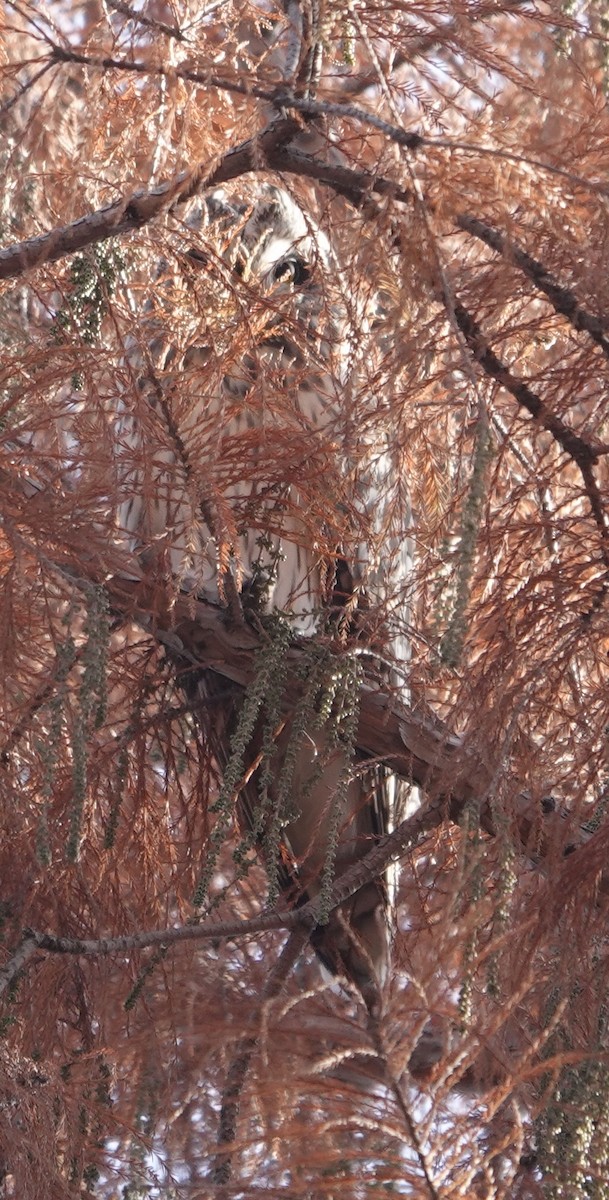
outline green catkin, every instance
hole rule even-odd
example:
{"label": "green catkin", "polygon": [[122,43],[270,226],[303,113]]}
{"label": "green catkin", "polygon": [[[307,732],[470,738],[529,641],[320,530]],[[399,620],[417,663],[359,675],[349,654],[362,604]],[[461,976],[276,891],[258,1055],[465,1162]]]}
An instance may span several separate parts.
{"label": "green catkin", "polygon": [[260,710],[267,694],[272,689],[274,676],[287,653],[291,640],[291,631],[287,622],[278,622],[273,637],[258,651],[254,669],[254,677],[246,692],[236,729],[231,739],[230,754],[219,795],[210,811],[218,816],[211,834],[205,866],[198,883],[193,900],[194,908],[200,908],[205,901],[221,847],[227,837],[232,819],[234,798],[242,778],[245,766],[246,754],[252,738]]}
{"label": "green catkin", "polygon": [[[469,883],[467,902],[474,907],[484,896],[485,879],[480,851],[481,844],[480,833],[480,799],[473,799],[464,809],[460,823],[463,833],[463,851],[462,872],[471,863],[471,876]],[[463,974],[459,995],[458,1006],[461,1030],[465,1032],[471,1025],[473,1010],[474,979],[476,970],[479,941],[479,931],[474,927],[464,947],[462,970]]]}
{"label": "green catkin", "polygon": [[332,818],[328,832],[327,851],[322,872],[318,902],[318,918],[320,925],[328,922],[332,901],[331,896],[335,875],[335,865],[342,819],[347,805],[348,789],[352,779],[352,765],[354,757],[359,713],[359,698],[361,690],[361,670],[358,660],[349,657],[341,666],[340,685],[337,695],[339,706],[336,723],[330,723],[330,742],[336,748],[340,747],[343,757],[343,765],[332,803]]}
{"label": "green catkin", "polygon": [[[564,1067],[536,1123],[536,1136],[539,1164],[546,1182],[544,1194],[550,1200],[609,1200],[609,1070],[603,1056],[607,1055],[607,1009],[603,1004],[598,1015],[596,1033],[596,1055],[587,1054],[583,1062]],[[574,1050],[573,1040],[566,1025],[558,1025],[544,1048],[544,1055],[551,1059]],[[560,1001],[560,993],[557,987],[551,995],[544,1018],[544,1028],[550,1026]],[[578,1009],[581,1002],[581,989],[576,986],[571,991],[571,1005]],[[551,1083],[547,1076],[546,1085]]]}
{"label": "green catkin", "polygon": [[114,795],[105,831],[104,842],[104,848],[108,850],[114,846],[117,831],[124,786],[127,779],[129,759],[128,742],[132,730],[128,730],[119,751],[114,786]]}
{"label": "green catkin", "polygon": [[471,478],[462,513],[453,604],[447,628],[440,642],[440,659],[450,667],[456,667],[460,660],[468,627],[467,614],[474,568],[477,540],[486,488],[486,475],[491,449],[491,441],[487,421],[481,417],[477,427]]}
{"label": "green catkin", "polygon": [[41,791],[42,801],[36,834],[36,851],[38,859],[43,865],[49,865],[51,860],[51,847],[48,823],[49,805],[52,797],[60,745],[63,734],[66,703],[66,681],[76,658],[76,648],[72,637],[68,636],[65,642],[57,644],[56,652],[55,691],[48,704],[48,726],[45,736],[38,739],[37,744],[43,770],[43,775]]}
{"label": "green catkin", "polygon": [[77,861],[82,837],[82,820],[88,789],[88,744],[92,733],[103,721],[106,709],[106,693],[107,663],[110,629],[108,600],[104,588],[92,586],[87,589],[88,605],[84,627],[85,641],[82,653],[82,672],[78,697],[78,708],[73,721],[71,735],[73,794],[67,850],[68,861]]}

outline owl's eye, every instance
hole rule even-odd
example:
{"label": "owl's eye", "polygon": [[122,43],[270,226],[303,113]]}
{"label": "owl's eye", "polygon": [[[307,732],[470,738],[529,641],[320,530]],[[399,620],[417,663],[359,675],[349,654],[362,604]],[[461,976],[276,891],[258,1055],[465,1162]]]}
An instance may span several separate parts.
{"label": "owl's eye", "polygon": [[272,273],[274,281],[287,281],[293,283],[296,287],[304,284],[310,277],[310,269],[302,258],[295,256],[280,260],[274,267]]}

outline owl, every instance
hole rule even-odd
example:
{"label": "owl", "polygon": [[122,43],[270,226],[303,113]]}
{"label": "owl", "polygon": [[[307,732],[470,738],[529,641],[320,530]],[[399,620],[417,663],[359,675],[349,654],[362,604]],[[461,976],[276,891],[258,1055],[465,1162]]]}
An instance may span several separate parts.
{"label": "owl", "polygon": [[[132,414],[121,419],[124,500],[119,521],[146,569],[161,574],[178,589],[221,605],[235,603],[264,622],[273,616],[287,625],[306,653],[320,643],[341,643],[405,664],[408,656],[405,611],[411,564],[407,491],[395,468],[384,398],[365,389],[375,321],[347,286],[334,246],[313,218],[284,189],[264,184],[236,202],[219,190],[198,200],[173,218],[174,260],[159,266],[153,301],[142,319],[142,334],[131,356],[138,385]],[[387,771],[360,763],[314,712],[297,731],[293,713],[279,723],[263,768],[248,770],[236,804],[239,826],[260,848],[268,868],[292,906],[317,898],[330,869],[336,877],[364,856],[394,822],[402,791]],[[312,943],[325,968],[356,986],[371,1010],[377,1004],[389,970],[390,938],[387,879],[378,877],[366,883],[312,932]],[[215,755],[226,766],[238,718],[236,695],[202,671],[193,681],[213,717]],[[258,724],[251,735],[249,764],[261,761],[266,735]]]}

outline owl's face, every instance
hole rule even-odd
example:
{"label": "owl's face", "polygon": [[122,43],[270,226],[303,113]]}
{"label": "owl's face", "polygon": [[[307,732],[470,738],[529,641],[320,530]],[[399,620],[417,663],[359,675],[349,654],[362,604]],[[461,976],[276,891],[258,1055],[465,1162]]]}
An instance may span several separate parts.
{"label": "owl's face", "polygon": [[[340,273],[327,236],[298,206],[286,192],[273,186],[266,186],[229,249],[234,268],[244,281],[254,284],[278,313],[270,322],[269,335],[265,340],[266,345],[281,345],[285,357],[301,362],[306,346],[306,355],[311,363],[336,359],[345,317],[340,290]],[[335,361],[335,370],[340,372],[339,362]]]}
{"label": "owl's face", "polygon": [[[265,335],[259,345],[281,345],[289,358],[301,360],[304,344],[313,359],[327,362],[338,342],[339,327],[345,318],[339,292],[339,270],[327,237],[285,191],[272,185],[261,185],[251,203],[228,198],[224,189],[218,189],[196,202],[183,223],[213,240],[218,239],[221,256],[236,278],[268,303]],[[198,262],[206,259],[203,249],[193,253]]]}
{"label": "owl's face", "polygon": [[228,198],[223,188],[217,189],[191,204],[181,223],[198,232],[204,229],[220,234],[224,245],[224,257],[242,278],[271,286],[283,279],[300,286],[336,267],[328,238],[299,207],[286,192],[272,185],[262,185],[258,190],[258,197],[251,204]]}
{"label": "owl's face", "polygon": [[302,211],[286,193],[277,188],[268,186],[256,204],[232,248],[235,259],[235,267],[244,279],[255,278],[266,288],[275,289],[276,285],[286,284],[309,291],[319,287],[319,281],[333,264],[330,244],[325,234],[306,219]]}
{"label": "owl's face", "polygon": [[[189,396],[208,394],[220,385],[228,396],[254,399],[253,383],[257,380],[267,396],[272,392],[279,408],[291,407],[296,393],[323,394],[318,408],[328,409],[329,400],[350,376],[356,339],[345,280],[330,241],[311,215],[304,212],[286,191],[272,184],[247,184],[247,198],[230,196],[222,187],[197,197],[171,213],[170,226],[177,270],[169,270],[166,285],[155,287],[155,305],[170,312],[173,323],[172,346],[164,364],[194,372],[189,384]],[[222,377],[211,378],[222,357],[228,368]],[[170,265],[163,260],[163,272]]]}

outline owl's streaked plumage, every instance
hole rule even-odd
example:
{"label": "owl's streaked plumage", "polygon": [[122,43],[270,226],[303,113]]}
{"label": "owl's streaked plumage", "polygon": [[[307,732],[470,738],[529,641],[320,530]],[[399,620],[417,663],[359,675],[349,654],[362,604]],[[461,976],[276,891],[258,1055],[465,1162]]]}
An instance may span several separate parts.
{"label": "owl's streaked plumage", "polygon": [[[184,286],[192,292],[193,317],[185,322],[179,347],[163,334],[163,314],[181,297],[160,272],[158,310],[143,321],[148,347],[136,350],[144,405],[136,418],[122,423],[126,467],[121,523],[132,537],[144,563],[171,575],[182,587],[215,601],[225,600],[227,571],[244,596],[254,597],[259,611],[287,613],[295,633],[312,638],[332,611],[357,624],[363,645],[391,641],[394,657],[407,658],[407,644],[392,611],[402,601],[409,570],[407,496],[393,476],[390,440],[384,423],[382,397],[369,397],[364,412],[357,386],[358,366],[366,352],[364,319],[347,290],[328,238],[282,189],[263,185],[251,204],[235,204],[218,192],[192,205],[180,223]],[[362,857],[391,825],[396,783],[383,770],[355,769],[345,788],[346,754],[325,729],[307,730],[295,747],[289,721],[277,735],[272,771],[279,776],[287,752],[294,755],[289,815],[281,835],[280,881],[293,904],[317,895],[331,839],[336,838],[334,866],[337,875]],[[352,979],[371,1005],[389,966],[386,881],[374,880],[359,890],[311,939],[327,967]],[[238,811],[241,828],[255,825],[258,794],[254,777],[239,796]],[[232,717],[219,724],[226,743]]]}

